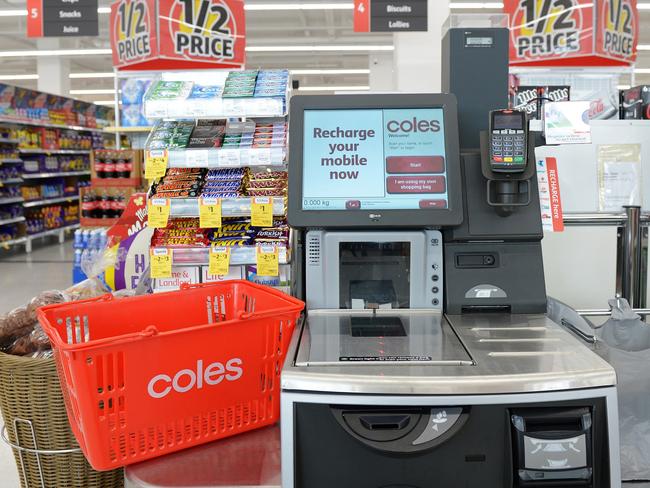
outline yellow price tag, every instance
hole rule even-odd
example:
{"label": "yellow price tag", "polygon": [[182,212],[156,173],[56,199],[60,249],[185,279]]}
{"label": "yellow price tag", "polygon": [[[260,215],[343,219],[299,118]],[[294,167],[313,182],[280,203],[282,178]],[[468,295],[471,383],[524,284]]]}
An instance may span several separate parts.
{"label": "yellow price tag", "polygon": [[169,199],[159,198],[153,198],[148,203],[148,226],[152,228],[163,228],[167,227],[169,219],[171,207],[171,203]]}
{"label": "yellow price tag", "polygon": [[151,278],[168,278],[172,276],[172,263],[173,253],[171,249],[163,248],[150,248],[150,272]]}
{"label": "yellow price tag", "polygon": [[213,246],[210,248],[208,274],[215,276],[223,276],[228,275],[230,262],[230,248],[221,246]]}
{"label": "yellow price tag", "polygon": [[217,228],[222,226],[222,207],[220,198],[201,197],[199,200],[199,206],[200,228]]}
{"label": "yellow price tag", "polygon": [[279,250],[277,246],[267,246],[261,245],[257,247],[256,253],[257,273],[258,276],[279,276]]}
{"label": "yellow price tag", "polygon": [[251,225],[255,227],[273,227],[273,199],[270,197],[253,197],[251,201]]}
{"label": "yellow price tag", "polygon": [[145,165],[145,178],[149,180],[163,177],[165,175],[168,163],[168,151],[164,148],[159,150],[150,150],[146,152]]}

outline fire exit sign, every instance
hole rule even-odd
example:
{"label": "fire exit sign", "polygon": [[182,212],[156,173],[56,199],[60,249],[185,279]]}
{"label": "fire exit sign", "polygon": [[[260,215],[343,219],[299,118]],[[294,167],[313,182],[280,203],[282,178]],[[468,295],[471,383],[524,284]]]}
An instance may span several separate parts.
{"label": "fire exit sign", "polygon": [[404,0],[400,1],[382,0],[354,0],[354,32],[377,32],[428,31],[428,26],[427,20],[428,10],[427,0]]}
{"label": "fire exit sign", "polygon": [[27,20],[27,37],[65,37],[98,36],[98,0],[27,0],[28,15]]}

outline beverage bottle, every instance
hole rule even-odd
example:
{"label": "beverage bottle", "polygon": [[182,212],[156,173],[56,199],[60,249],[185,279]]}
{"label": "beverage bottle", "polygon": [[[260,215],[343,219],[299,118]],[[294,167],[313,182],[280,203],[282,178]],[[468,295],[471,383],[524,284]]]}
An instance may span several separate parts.
{"label": "beverage bottle", "polygon": [[94,163],[95,167],[95,171],[98,178],[105,178],[105,155],[103,151],[98,151],[95,158]]}
{"label": "beverage bottle", "polygon": [[116,153],[117,158],[116,167],[115,165],[116,171],[116,178],[129,178],[130,174],[129,170],[127,168],[127,164],[125,159],[123,153]]}
{"label": "beverage bottle", "polygon": [[111,204],[108,195],[105,190],[101,195],[99,202],[99,207],[98,218],[110,218],[110,208]]}
{"label": "beverage bottle", "polygon": [[[82,203],[81,207],[82,213],[82,217],[87,218],[92,218],[95,210],[95,197],[94,192],[90,191],[85,193],[82,199]],[[75,232],[75,244],[77,241],[77,236]]]}
{"label": "beverage bottle", "polygon": [[115,178],[116,174],[115,169],[116,171],[116,162],[113,153],[107,151],[105,162],[104,172],[105,174],[105,178]]}

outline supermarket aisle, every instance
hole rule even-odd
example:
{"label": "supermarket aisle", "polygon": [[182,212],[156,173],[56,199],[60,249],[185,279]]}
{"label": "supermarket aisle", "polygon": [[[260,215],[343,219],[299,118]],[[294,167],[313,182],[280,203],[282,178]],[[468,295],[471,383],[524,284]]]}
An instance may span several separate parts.
{"label": "supermarket aisle", "polygon": [[36,247],[31,254],[21,253],[12,253],[6,256],[0,255],[0,314],[4,314],[13,308],[23,304],[41,291],[53,289],[63,289],[69,287],[72,283],[72,268],[73,254],[72,241],[68,240],[63,244],[47,245]]}
{"label": "supermarket aisle", "polygon": [[[34,252],[28,255],[23,252],[0,255],[0,314],[4,314],[14,308],[23,304],[40,292],[45,290],[66,288],[71,285],[73,252],[72,241],[68,240],[63,244],[46,245],[35,247]],[[0,441],[0,487],[5,488],[19,488],[19,483],[16,468],[11,449]]]}

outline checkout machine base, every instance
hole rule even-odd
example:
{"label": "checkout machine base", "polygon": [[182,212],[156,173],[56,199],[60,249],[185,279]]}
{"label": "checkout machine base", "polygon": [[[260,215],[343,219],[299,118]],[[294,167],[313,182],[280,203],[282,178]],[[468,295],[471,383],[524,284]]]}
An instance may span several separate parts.
{"label": "checkout machine base", "polygon": [[391,330],[391,335],[361,336],[351,320],[364,314],[360,311],[311,310],[301,331],[297,330],[282,376],[282,448],[283,488],[422,488],[441,487],[486,488],[565,487],[620,488],[616,380],[611,368],[567,331],[543,315],[467,315],[447,316],[431,311],[366,311],[366,322],[380,317],[380,330]]}

